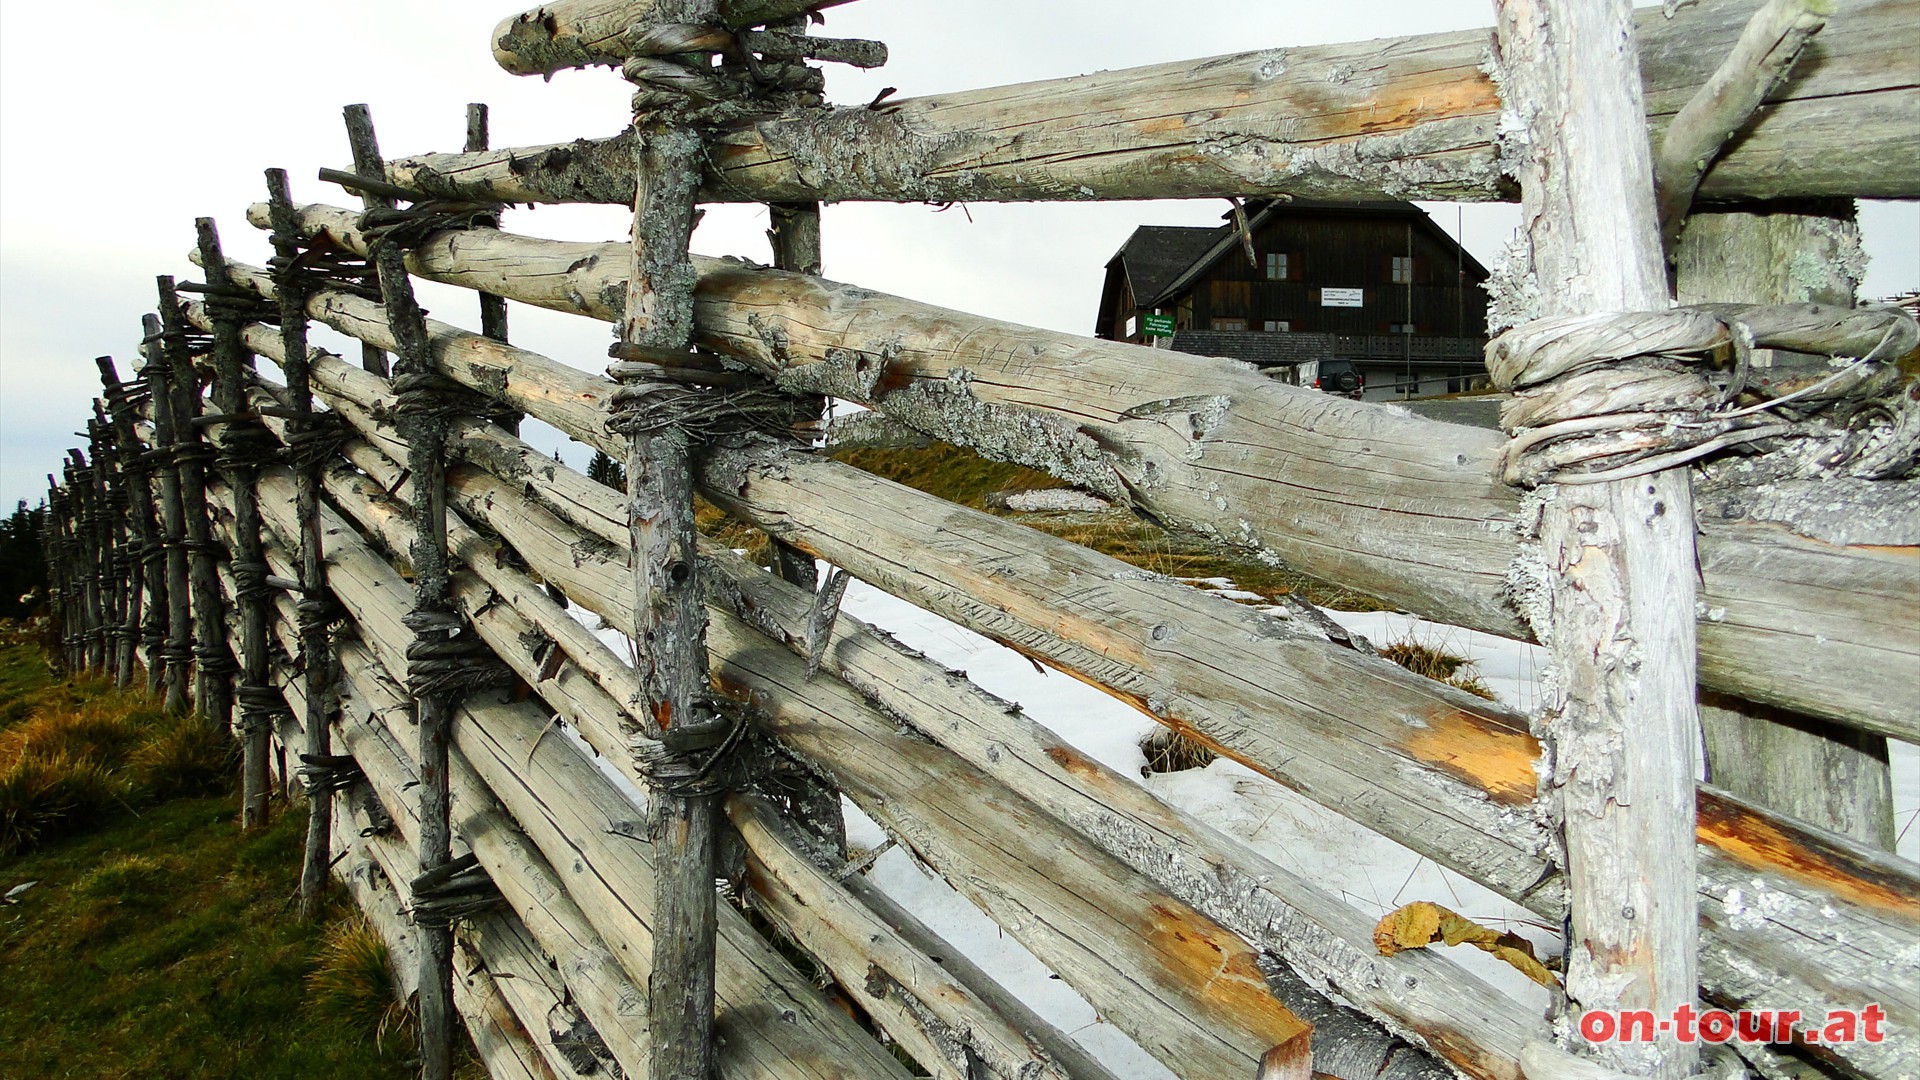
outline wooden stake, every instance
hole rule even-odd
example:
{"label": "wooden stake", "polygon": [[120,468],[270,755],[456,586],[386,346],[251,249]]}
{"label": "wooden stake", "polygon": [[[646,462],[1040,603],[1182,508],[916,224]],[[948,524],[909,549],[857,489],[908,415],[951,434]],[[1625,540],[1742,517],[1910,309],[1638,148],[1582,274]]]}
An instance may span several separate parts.
{"label": "wooden stake", "polygon": [[225,614],[209,520],[205,464],[211,453],[198,424],[202,400],[199,383],[186,337],[188,331],[172,276],[158,278],[164,351],[170,372],[175,437],[174,456],[179,475],[185,539],[190,559],[189,574],[193,614],[193,659],[196,667],[194,705],[210,724],[225,732],[232,720],[231,656],[225,630]]}
{"label": "wooden stake", "polygon": [[[300,523],[299,580],[302,599],[297,620],[303,708],[304,753],[311,758],[324,759],[333,755],[329,718],[335,664],[323,609],[329,602],[324,537],[319,511],[320,461],[318,453],[295,454],[296,518]],[[313,410],[305,307],[307,294],[297,273],[283,271],[278,277],[282,353],[280,365],[285,375],[291,413],[287,440],[317,437]],[[333,799],[311,793],[301,881],[301,917],[312,922],[323,912],[332,843]],[[273,225],[273,241],[278,259],[290,260],[298,256],[300,232],[285,170],[269,169],[266,174]]]}
{"label": "wooden stake", "polygon": [[[452,607],[446,540],[444,469],[445,418],[430,411],[401,410],[398,423],[409,450],[407,463],[414,482],[416,536],[409,553],[413,570],[415,643],[451,641],[461,622]],[[438,870],[451,860],[448,754],[455,703],[447,693],[429,693],[413,698],[417,723],[420,815],[419,866],[422,875]],[[419,997],[421,1073],[424,1080],[447,1080],[451,1075],[455,1016],[452,1001],[452,931],[445,925],[418,926],[422,946]],[[383,243],[373,250],[388,326],[398,346],[395,377],[415,380],[431,377],[435,371],[422,314],[414,295],[400,246]],[[363,175],[380,175],[379,152],[370,114],[365,105],[351,105],[345,111],[357,169]]]}
{"label": "wooden stake", "polygon": [[247,412],[247,378],[252,358],[240,336],[242,322],[228,313],[233,290],[213,219],[196,219],[199,253],[210,291],[209,309],[213,314],[214,397],[217,408],[226,418],[219,433],[219,464],[226,481],[234,511],[232,572],[236,583],[233,598],[241,616],[240,641],[239,731],[242,742],[242,829],[264,829],[268,819],[273,708],[281,699],[271,682],[268,650],[267,569],[261,546],[261,524],[255,487],[264,434],[256,421],[241,419]]}
{"label": "wooden stake", "polygon": [[[1696,517],[1687,472],[1672,470],[1637,480],[1548,488],[1540,514],[1539,549],[1547,594],[1527,604],[1541,638],[1550,644],[1557,682],[1546,720],[1550,782],[1561,803],[1571,908],[1566,985],[1571,1010],[1650,1009],[1659,1018],[1696,1001],[1698,928],[1695,901],[1693,773],[1698,736],[1695,702]],[[1507,104],[1526,126],[1518,173],[1541,315],[1661,309],[1670,305],[1654,199],[1630,0],[1499,0],[1499,52]],[[1678,1080],[1695,1072],[1696,1045],[1665,1039],[1586,1045],[1589,1055],[1628,1074]]]}
{"label": "wooden stake", "polygon": [[[343,111],[354,161],[354,172],[361,177],[377,180],[385,179],[385,167],[374,136],[368,107],[363,104],[347,105]],[[368,371],[383,377],[390,375],[390,366],[385,350],[362,343],[362,365]],[[394,208],[395,200],[389,196],[369,192],[362,192],[363,209]]]}
{"label": "wooden stake", "polygon": [[134,599],[126,617],[129,646],[136,640],[144,640],[147,690],[156,695],[161,687],[162,665],[160,651],[165,639],[166,557],[157,526],[151,464],[135,430],[135,410],[130,383],[122,382],[110,355],[95,358],[106,398],[109,403],[116,445],[120,448],[127,493],[126,512],[138,550],[130,564],[129,595]]}
{"label": "wooden stake", "polygon": [[167,634],[161,657],[165,667],[163,705],[169,713],[183,713],[189,708],[188,686],[192,636],[189,558],[185,529],[184,501],[175,451],[177,438],[170,366],[161,337],[163,329],[158,315],[143,316],[145,366],[143,370],[149,389],[149,405],[153,418],[153,442],[162,464],[157,468],[161,533],[166,561]]}
{"label": "wooden stake", "polygon": [[[652,719],[650,734],[681,756],[713,741],[714,722],[707,706],[706,616],[701,602],[688,439],[678,428],[635,429],[628,439],[626,467],[635,591],[632,637],[638,648],[642,715]],[[654,906],[657,933],[648,990],[652,1069],[655,1080],[708,1080],[713,1074],[712,1028],[715,987],[715,900],[717,799],[711,795],[680,793],[658,784],[650,786],[649,838],[657,850]],[[688,250],[704,153],[701,136],[688,128],[636,121],[630,282],[619,336],[623,343],[683,353],[692,341],[694,273]],[[676,6],[688,22],[712,22],[716,7],[712,0],[689,0]]]}
{"label": "wooden stake", "polygon": [[[1884,850],[1892,850],[1895,840],[1887,741],[1884,735],[1854,730],[1823,719],[1703,690],[1700,711],[1709,782],[1747,800]],[[1681,302],[1810,303],[1852,307],[1862,255],[1852,200],[1779,204],[1688,215],[1672,253],[1677,299]],[[1795,355],[1756,349],[1753,378],[1767,380],[1784,373]]]}

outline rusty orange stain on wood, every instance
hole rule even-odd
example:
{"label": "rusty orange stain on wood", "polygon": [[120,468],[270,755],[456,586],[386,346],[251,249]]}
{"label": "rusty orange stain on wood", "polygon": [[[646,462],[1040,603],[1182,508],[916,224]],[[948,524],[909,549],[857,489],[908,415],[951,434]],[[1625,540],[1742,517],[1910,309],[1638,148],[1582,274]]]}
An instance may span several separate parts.
{"label": "rusty orange stain on wood", "polygon": [[1182,131],[1187,127],[1184,116],[1178,115],[1152,117],[1138,122],[1134,125],[1142,134],[1157,134]]}
{"label": "rusty orange stain on wood", "polygon": [[1701,792],[1697,801],[1697,833],[1699,840],[1749,868],[1775,871],[1830,892],[1860,905],[1920,923],[1920,891],[1912,877],[1858,858],[1815,837],[1708,792]]}
{"label": "rusty orange stain on wood", "polygon": [[1045,748],[1045,755],[1070,774],[1083,780],[1092,780],[1098,777],[1098,766],[1088,759],[1067,747],[1056,745]]}
{"label": "rusty orange stain on wood", "polygon": [[1274,997],[1249,945],[1195,910],[1156,903],[1150,907],[1152,922],[1144,936],[1156,954],[1164,959],[1168,974],[1198,991],[1201,997],[1232,1018],[1267,1047],[1281,1047],[1298,1039],[1304,1040],[1313,1028]]}
{"label": "rusty orange stain on wood", "polygon": [[1498,804],[1514,806],[1527,805],[1537,798],[1537,776],[1534,766],[1540,755],[1540,745],[1533,735],[1457,709],[1443,709],[1425,717],[1425,726],[1411,729],[1401,745],[1408,754],[1484,791]]}

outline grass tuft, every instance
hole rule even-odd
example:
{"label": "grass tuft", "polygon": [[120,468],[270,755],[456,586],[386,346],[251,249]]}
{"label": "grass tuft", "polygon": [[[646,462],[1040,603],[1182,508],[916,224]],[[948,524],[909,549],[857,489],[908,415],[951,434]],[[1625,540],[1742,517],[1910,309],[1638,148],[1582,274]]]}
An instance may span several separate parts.
{"label": "grass tuft", "polygon": [[1139,745],[1146,756],[1146,763],[1142,770],[1143,776],[1158,773],[1168,773],[1204,768],[1219,756],[1206,746],[1187,735],[1169,728],[1163,728],[1149,734]]}
{"label": "grass tuft", "polygon": [[1421,676],[1450,685],[1487,700],[1497,700],[1496,695],[1478,674],[1472,671],[1473,660],[1422,642],[1407,640],[1383,646],[1380,650],[1382,656]]}
{"label": "grass tuft", "polygon": [[0,771],[0,855],[14,855],[53,838],[77,832],[105,818],[122,799],[124,784],[99,762],[58,753],[39,753],[19,758]]}
{"label": "grass tuft", "polygon": [[239,757],[237,742],[197,714],[173,716],[157,716],[144,740],[128,755],[128,766],[135,779],[135,787],[145,799],[156,800],[217,794],[231,788]]}
{"label": "grass tuft", "polygon": [[396,997],[388,946],[362,916],[355,915],[332,924],[326,931],[312,971],[306,978],[308,1008],[315,1017],[346,1030],[371,1034],[377,1047],[391,1034],[404,1043],[412,1038],[413,1015],[411,1009]]}

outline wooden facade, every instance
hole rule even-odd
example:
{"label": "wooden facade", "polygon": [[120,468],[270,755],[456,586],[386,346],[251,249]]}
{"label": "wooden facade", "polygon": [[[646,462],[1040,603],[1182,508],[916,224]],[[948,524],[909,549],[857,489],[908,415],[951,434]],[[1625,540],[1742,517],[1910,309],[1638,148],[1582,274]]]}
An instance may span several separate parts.
{"label": "wooden facade", "polygon": [[1295,200],[1252,203],[1247,209],[1252,253],[1231,220],[1216,228],[1141,227],[1107,265],[1096,337],[1153,345],[1144,316],[1165,315],[1174,318],[1173,349],[1241,358],[1268,367],[1337,355],[1371,368],[1369,397],[1463,389],[1463,381],[1485,371],[1478,358],[1486,338],[1487,270],[1419,208],[1405,201],[1338,202]]}

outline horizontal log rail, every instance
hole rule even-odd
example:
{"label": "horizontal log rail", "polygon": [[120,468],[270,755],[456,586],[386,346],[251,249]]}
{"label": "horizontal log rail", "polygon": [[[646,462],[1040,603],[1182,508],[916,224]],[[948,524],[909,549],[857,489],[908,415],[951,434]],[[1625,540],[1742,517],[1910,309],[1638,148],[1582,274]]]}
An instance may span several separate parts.
{"label": "horizontal log rail", "polygon": [[[1711,998],[1724,1002],[1865,1003],[1896,980],[1888,964],[1915,944],[1920,914],[1913,903],[1887,902],[1903,888],[1920,893],[1909,865],[1791,827],[1707,790],[1702,797],[1702,837],[1705,988]],[[1006,522],[949,505],[830,462],[791,456],[766,460],[754,474],[708,466],[710,493],[822,555],[984,633],[1009,641],[1007,613],[967,599],[970,589],[985,587],[1004,604],[1026,587],[1033,566],[1065,565],[1092,553]],[[530,485],[566,517],[609,545],[625,533],[618,498],[502,434],[484,435],[469,424],[452,438],[456,451],[500,471],[507,484],[489,486],[456,469],[454,500],[474,513],[489,505],[506,507],[488,521],[510,535],[514,527],[549,530],[542,547],[574,552],[600,546],[560,524],[540,525],[538,509],[513,493]],[[1140,622],[1183,627],[1193,640],[1230,642],[1243,637],[1273,646],[1257,629],[1258,614],[1219,599],[1156,614],[1151,593],[1138,591],[1103,614],[1086,612],[1084,590],[1036,590],[1029,609],[1033,625],[1073,630],[1095,617],[1101,667],[1081,662],[1096,681],[1140,680],[1113,662],[1112,633],[1140,633]],[[609,441],[595,423],[605,390],[597,379],[522,353],[501,393],[589,444]],[[940,523],[942,514],[964,516],[941,533],[945,563],[916,573],[863,552],[875,521],[922,518]],[[1302,785],[1295,772],[1343,752],[1299,753],[1296,738],[1315,738],[1317,712],[1301,717],[1299,733],[1275,733],[1271,751],[1249,754],[1245,732],[1217,744],[1230,755],[1325,800],[1321,784]],[[376,380],[334,359],[315,363],[317,387],[336,407],[386,409]],[[550,568],[581,602],[615,605],[623,569],[609,562],[602,585],[586,588],[578,574],[607,555]],[[1498,804],[1499,790],[1452,754],[1440,782],[1461,789],[1441,805]],[[1536,753],[1520,719],[1468,698],[1461,716],[1512,734],[1523,773]],[[1440,822],[1425,808],[1404,817],[1366,822],[1417,849]],[[1299,715],[1296,696],[1241,688],[1243,712],[1278,719]],[[1794,899],[1767,909],[1778,922],[1757,923],[1740,898],[1757,892]],[[1372,672],[1347,664],[1346,692],[1364,697],[1375,689]],[[447,370],[476,388],[500,385],[488,372],[454,364]],[[1364,773],[1391,790],[1409,770],[1404,761]],[[1377,752],[1377,737],[1363,724],[1344,753]],[[278,338],[260,328],[248,334],[249,345],[270,355]],[[1550,913],[1561,910],[1548,890],[1517,896]],[[1270,667],[1284,679],[1287,667],[1255,655],[1247,659],[1264,683]],[[1446,850],[1433,857],[1500,889]],[[1210,609],[1249,623],[1241,627],[1195,620]],[[1218,669],[1201,673],[1199,699],[1218,691]],[[1510,837],[1525,815],[1509,815],[1491,834]],[[1034,545],[1047,553],[1011,562],[1006,553]],[[1333,806],[1342,811],[1378,804],[1374,795]],[[1861,1054],[1912,1053],[1912,1047],[1862,1048]],[[1075,652],[1045,656],[1072,671]],[[1197,696],[1191,685],[1174,700],[1184,706]],[[1081,582],[1111,577],[1082,567]],[[977,553],[958,537],[984,536]],[[1904,883],[1892,890],[1861,885],[1875,881]]]}
{"label": "horizontal log rail", "polygon": [[[636,985],[644,985],[652,935],[639,898],[650,896],[650,850],[624,826],[637,820],[638,810],[571,742],[546,736],[550,717],[531,701],[494,701],[484,694],[467,699],[455,725],[455,778],[475,799],[488,795],[499,802],[550,865]],[[723,1075],[772,1080],[863,1076],[905,1079],[898,1063],[806,983],[733,909],[722,907],[719,958]],[[334,574],[328,583],[360,632],[360,643],[343,643],[339,659],[373,716],[383,722],[405,714],[405,581],[361,540],[357,531],[330,509],[323,512]],[[260,478],[264,517],[279,546],[296,534],[291,516],[293,481],[283,470],[271,470]],[[456,779],[471,770],[472,784]]]}
{"label": "horizontal log rail", "polygon": [[[1495,479],[1499,434],[1406,415],[1403,411],[1277,384],[1240,364],[1015,326],[813,278],[697,258],[701,279],[696,312],[701,343],[768,372],[784,387],[859,400],[922,432],[1004,459],[1039,467],[1175,525],[1190,527],[1441,621],[1517,637],[1527,634],[1506,596],[1508,571],[1517,554],[1518,495]],[[1776,525],[1703,522],[1699,548],[1703,576],[1699,673],[1702,686],[1903,738],[1920,740],[1920,715],[1906,705],[1908,687],[1920,682],[1920,626],[1908,614],[1909,597],[1920,591],[1920,562],[1908,550],[1822,543]],[[446,235],[420,248],[411,266],[428,278],[604,320],[616,318],[625,297],[624,245],[554,242],[482,230]],[[443,364],[477,370],[494,386],[522,362],[521,351],[434,324]],[[337,292],[314,297],[313,315],[352,336],[379,335],[378,304]],[[349,211],[306,206],[302,224],[354,250],[365,244]],[[550,412],[576,391],[532,390]],[[600,419],[582,414],[573,428],[598,427]]]}
{"label": "horizontal log rail", "polygon": [[[1081,993],[1108,1019],[1172,1067],[1199,1075],[1253,1075],[1263,1060],[1272,1060],[1278,1077],[1306,1077],[1308,1027],[1270,996],[1250,950],[1236,936],[1059,826],[1017,794],[991,781],[944,751],[901,737],[890,720],[836,679],[801,680],[797,692],[817,720],[790,733],[796,739],[830,721],[874,747],[854,761],[835,755],[829,767],[834,776],[859,775],[871,786],[849,793],[893,832],[906,835],[912,847]],[[619,713],[615,698],[586,680],[539,680],[541,695],[589,737],[610,735],[600,718]],[[345,492],[330,481],[328,492],[389,543],[405,534],[405,522],[369,497],[382,486],[371,480],[359,499],[338,499]],[[713,661],[726,663],[736,679],[791,678],[787,651],[742,660],[715,647]],[[484,621],[475,621],[494,649],[524,676],[537,678],[542,664],[517,634],[489,635]],[[589,606],[605,612],[625,609],[623,568]],[[763,715],[781,706],[769,700],[755,701]],[[1069,862],[1086,873],[1061,875],[1060,866]],[[611,758],[624,740],[600,748]]]}
{"label": "horizontal log rail", "polygon": [[[739,124],[715,142],[702,197],[711,201],[1032,201],[1286,195],[1331,199],[1512,200],[1516,191],[1502,171],[1497,134],[1502,103],[1487,63],[1490,29],[1330,45],[1291,47],[888,102],[884,108],[804,109]],[[1920,49],[1920,5],[1910,0],[1841,0],[1793,73],[1705,177],[1698,196],[1711,202],[1810,197],[1920,198],[1920,86],[1909,59]],[[467,153],[417,155],[388,163],[393,182],[437,196],[510,202],[629,202],[633,189],[630,153],[615,139]],[[1648,120],[1655,140],[1726,55],[1757,5],[1753,0],[1704,0],[1671,14],[1643,8],[1637,21]]]}

